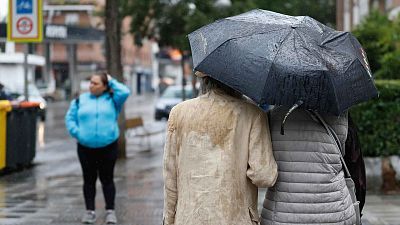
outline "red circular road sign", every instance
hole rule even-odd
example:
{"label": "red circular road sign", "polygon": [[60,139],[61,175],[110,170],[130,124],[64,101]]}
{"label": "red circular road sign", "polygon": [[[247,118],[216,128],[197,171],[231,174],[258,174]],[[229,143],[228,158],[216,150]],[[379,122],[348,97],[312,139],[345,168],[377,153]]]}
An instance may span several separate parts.
{"label": "red circular road sign", "polygon": [[27,34],[31,32],[33,28],[33,22],[30,18],[26,17],[21,17],[21,18],[17,20],[16,27],[18,32],[22,34]]}

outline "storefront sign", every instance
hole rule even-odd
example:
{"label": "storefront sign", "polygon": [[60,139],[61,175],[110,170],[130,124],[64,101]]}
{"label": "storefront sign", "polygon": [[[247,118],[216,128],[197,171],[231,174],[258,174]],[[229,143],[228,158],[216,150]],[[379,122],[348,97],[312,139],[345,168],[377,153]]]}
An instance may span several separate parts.
{"label": "storefront sign", "polygon": [[47,25],[45,29],[45,37],[48,38],[53,38],[66,39],[68,35],[67,32],[67,28],[66,26],[56,25]]}

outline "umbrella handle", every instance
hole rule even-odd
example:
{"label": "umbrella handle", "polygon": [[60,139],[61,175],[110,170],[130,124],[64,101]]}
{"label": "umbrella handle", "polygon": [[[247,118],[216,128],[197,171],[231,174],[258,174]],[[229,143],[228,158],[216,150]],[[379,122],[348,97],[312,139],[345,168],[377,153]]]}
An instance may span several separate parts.
{"label": "umbrella handle", "polygon": [[302,100],[297,101],[290,109],[289,109],[284,118],[281,124],[281,132],[280,130],[281,135],[284,135],[284,125],[288,116],[289,116],[291,112],[295,110],[297,108],[304,103]]}

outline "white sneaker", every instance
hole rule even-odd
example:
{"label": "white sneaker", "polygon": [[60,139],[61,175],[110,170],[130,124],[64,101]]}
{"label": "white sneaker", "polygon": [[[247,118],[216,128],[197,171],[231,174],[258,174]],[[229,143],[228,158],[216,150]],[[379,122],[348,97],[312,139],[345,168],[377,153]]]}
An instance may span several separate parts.
{"label": "white sneaker", "polygon": [[87,210],[83,216],[81,222],[84,224],[91,224],[95,223],[96,219],[96,216],[95,211]]}
{"label": "white sneaker", "polygon": [[106,223],[109,224],[116,224],[117,222],[117,220],[116,215],[114,210],[107,210],[106,213]]}

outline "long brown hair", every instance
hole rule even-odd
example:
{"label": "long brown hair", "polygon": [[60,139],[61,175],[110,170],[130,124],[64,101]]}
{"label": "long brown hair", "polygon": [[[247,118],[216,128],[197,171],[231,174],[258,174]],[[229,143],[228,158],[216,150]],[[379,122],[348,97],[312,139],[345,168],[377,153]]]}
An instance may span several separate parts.
{"label": "long brown hair", "polygon": [[95,73],[91,76],[95,76],[93,75],[99,76],[104,86],[106,86],[106,92],[109,91],[110,91],[109,83],[108,80],[108,76],[107,72],[103,71],[99,71]]}
{"label": "long brown hair", "polygon": [[242,94],[239,92],[230,87],[215,79],[209,76],[205,76],[200,78],[201,88],[201,93],[204,94],[208,93],[213,90],[220,91],[230,96],[237,98],[242,98]]}

